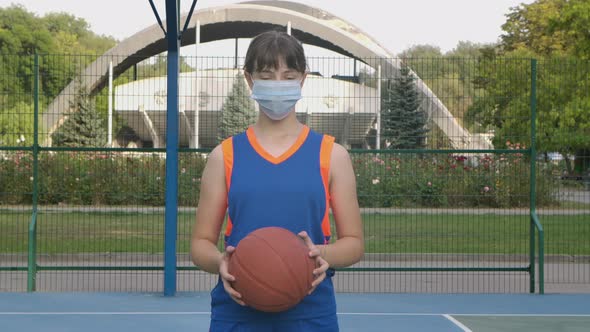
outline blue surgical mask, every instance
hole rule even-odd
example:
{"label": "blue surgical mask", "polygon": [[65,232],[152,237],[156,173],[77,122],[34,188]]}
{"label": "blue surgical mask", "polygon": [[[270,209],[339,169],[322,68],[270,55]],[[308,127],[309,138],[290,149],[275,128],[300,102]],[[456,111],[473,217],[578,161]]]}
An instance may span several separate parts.
{"label": "blue surgical mask", "polygon": [[251,98],[258,102],[261,111],[263,111],[267,116],[273,120],[281,120],[288,116],[288,115],[293,109],[298,100],[301,99],[301,81],[297,80],[254,80],[253,85]]}

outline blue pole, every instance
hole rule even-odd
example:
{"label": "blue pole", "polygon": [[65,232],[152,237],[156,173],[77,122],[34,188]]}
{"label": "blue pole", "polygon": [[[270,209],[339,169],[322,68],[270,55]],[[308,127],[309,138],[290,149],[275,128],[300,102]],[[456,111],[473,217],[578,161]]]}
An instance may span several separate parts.
{"label": "blue pole", "polygon": [[165,197],[164,260],[164,296],[174,296],[176,291],[176,248],[177,224],[178,162],[178,109],[179,105],[178,98],[179,54],[180,47],[179,34],[179,0],[166,0],[166,17],[168,50],[167,57],[167,107],[166,150],[166,180]]}

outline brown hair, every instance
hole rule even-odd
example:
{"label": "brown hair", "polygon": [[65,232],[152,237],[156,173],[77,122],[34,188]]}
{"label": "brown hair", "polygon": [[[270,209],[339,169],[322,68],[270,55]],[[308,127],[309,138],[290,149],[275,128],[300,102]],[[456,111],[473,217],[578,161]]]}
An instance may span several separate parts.
{"label": "brown hair", "polygon": [[243,70],[250,74],[256,71],[260,71],[269,68],[278,69],[280,59],[284,59],[285,63],[287,67],[302,73],[306,73],[307,65],[303,48],[301,42],[294,37],[282,31],[276,31],[272,30],[260,34],[252,40],[247,51]]}

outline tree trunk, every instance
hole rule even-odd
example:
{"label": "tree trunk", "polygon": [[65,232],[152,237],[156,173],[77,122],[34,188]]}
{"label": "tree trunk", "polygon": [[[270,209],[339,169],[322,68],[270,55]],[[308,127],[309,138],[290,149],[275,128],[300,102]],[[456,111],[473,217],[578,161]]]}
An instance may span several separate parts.
{"label": "tree trunk", "polygon": [[574,167],[574,171],[576,175],[589,175],[590,171],[590,149],[581,149],[576,151],[575,156]]}

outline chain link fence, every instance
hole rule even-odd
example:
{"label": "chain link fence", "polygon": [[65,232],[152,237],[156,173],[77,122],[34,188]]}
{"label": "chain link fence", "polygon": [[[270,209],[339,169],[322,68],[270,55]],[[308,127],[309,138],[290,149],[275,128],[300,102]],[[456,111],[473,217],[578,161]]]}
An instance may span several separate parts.
{"label": "chain link fence", "polygon": [[[578,60],[546,60],[487,58],[391,59],[308,58],[309,71],[296,112],[298,119],[313,130],[331,135],[351,152],[364,224],[366,255],[360,263],[336,273],[335,282],[339,292],[373,292],[486,293],[590,291],[590,177],[589,63]],[[0,291],[161,291],[163,286],[164,213],[166,124],[166,58],[112,57],[57,55],[28,56],[0,54],[0,209]],[[243,59],[230,57],[181,58],[179,81],[179,133],[177,276],[179,291],[210,290],[217,278],[193,267],[188,254],[202,172],[209,151],[222,140],[254,124],[258,114],[241,69]]]}

